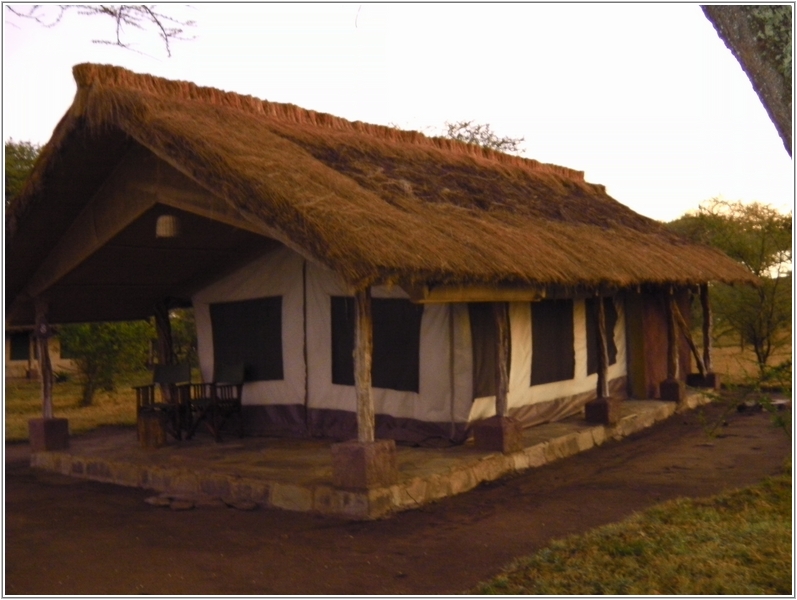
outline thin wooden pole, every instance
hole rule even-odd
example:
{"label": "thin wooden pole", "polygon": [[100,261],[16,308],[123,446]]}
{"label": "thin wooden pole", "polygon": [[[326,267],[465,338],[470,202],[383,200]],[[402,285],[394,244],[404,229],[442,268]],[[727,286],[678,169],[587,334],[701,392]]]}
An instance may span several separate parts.
{"label": "thin wooden pole", "polygon": [[354,357],[355,383],[357,402],[357,415],[358,441],[362,443],[375,441],[375,419],[372,392],[372,378],[373,326],[371,306],[371,295],[370,287],[355,292],[355,340]]}
{"label": "thin wooden pole", "polygon": [[598,296],[597,301],[597,317],[598,325],[597,332],[598,354],[597,352],[598,362],[597,397],[601,399],[609,398],[608,375],[608,366],[609,362],[608,353],[605,310],[604,299]]}
{"label": "thin wooden pole", "polygon": [[508,411],[508,399],[510,348],[510,337],[508,307],[506,302],[496,302],[492,304],[496,328],[496,414],[500,417],[506,416]]}
{"label": "thin wooden pole", "polygon": [[47,321],[47,313],[48,307],[45,301],[38,299],[35,302],[35,329],[36,342],[38,346],[42,393],[42,410],[43,418],[48,419],[53,418],[53,399],[52,395],[53,385],[53,375],[49,352],[49,338],[51,335],[50,327]]}
{"label": "thin wooden pole", "polygon": [[709,285],[706,283],[700,285],[700,295],[703,317],[702,331],[703,339],[703,361],[704,367],[707,373],[713,372],[712,355],[712,339],[713,317],[709,294]]}
{"label": "thin wooden pole", "polygon": [[676,302],[673,302],[672,306],[675,319],[689,346],[692,353],[695,358],[699,373],[704,378],[706,374],[706,369],[703,361],[692,338],[689,328]]}
{"label": "thin wooden pole", "polygon": [[667,380],[678,379],[679,373],[679,358],[678,341],[675,316],[673,288],[669,288],[669,292],[665,292],[665,308],[667,324],[668,351],[667,370]]}

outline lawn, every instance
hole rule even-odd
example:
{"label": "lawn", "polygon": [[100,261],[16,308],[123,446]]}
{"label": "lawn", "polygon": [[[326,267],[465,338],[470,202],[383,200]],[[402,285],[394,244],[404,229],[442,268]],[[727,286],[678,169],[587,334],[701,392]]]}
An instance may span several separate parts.
{"label": "lawn", "polygon": [[[98,391],[91,407],[80,407],[81,389],[80,384],[72,380],[55,384],[53,390],[54,416],[69,419],[70,434],[84,433],[101,425],[136,425],[135,394],[131,386],[151,382],[151,374],[147,372],[121,377],[114,392]],[[37,381],[7,379],[5,391],[5,441],[23,441],[28,439],[28,419],[41,417],[41,384]]]}
{"label": "lawn", "polygon": [[661,595],[732,595],[792,594],[792,488],[791,463],[781,475],[764,480],[761,484],[706,499],[680,499],[664,503],[619,523],[601,527],[585,534],[558,540],[533,555],[515,560],[502,574],[468,592],[474,594],[524,595]]}

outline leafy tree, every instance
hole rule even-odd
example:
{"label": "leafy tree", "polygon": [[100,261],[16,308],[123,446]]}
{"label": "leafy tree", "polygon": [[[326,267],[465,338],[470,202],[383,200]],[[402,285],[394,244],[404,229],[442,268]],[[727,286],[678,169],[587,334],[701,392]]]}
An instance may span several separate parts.
{"label": "leafy tree", "polygon": [[198,364],[196,327],[193,307],[185,309],[175,309],[170,312],[170,320],[175,358],[178,363],[186,363],[193,366]]}
{"label": "leafy tree", "polygon": [[670,223],[669,227],[693,240],[714,246],[744,265],[762,281],[759,287],[716,285],[712,290],[719,334],[735,331],[743,345],[752,344],[762,377],[766,370],[768,361],[774,351],[786,343],[791,324],[792,240],[792,213],[783,214],[771,207],[758,203],[746,204],[713,199],[701,205],[697,211],[689,213]]}
{"label": "leafy tree", "polygon": [[77,367],[78,375],[83,387],[82,393],[81,406],[91,406],[95,392],[99,389],[110,391],[115,390],[115,377],[119,373],[143,368],[147,362],[149,350],[149,341],[154,335],[153,325],[146,321],[132,321],[128,322],[72,324],[60,327],[60,339],[63,348],[70,353]]}
{"label": "leafy tree", "polygon": [[4,5],[9,13],[15,17],[32,20],[47,28],[59,24],[67,12],[73,12],[81,16],[100,17],[112,22],[115,30],[114,35],[108,39],[93,40],[94,43],[118,46],[129,50],[133,49],[127,37],[130,30],[154,30],[163,43],[168,55],[171,56],[171,41],[191,39],[184,37],[186,29],[196,26],[194,21],[177,19],[164,12],[155,5],[112,5],[90,4],[62,5],[35,5]]}
{"label": "leafy tree", "polygon": [[12,199],[19,194],[39,154],[41,147],[32,143],[23,141],[19,142],[9,139],[4,143],[5,161],[5,202],[7,207]]}
{"label": "leafy tree", "polygon": [[502,152],[520,154],[524,151],[521,146],[525,138],[500,137],[493,132],[489,124],[479,124],[472,120],[468,121],[446,122],[444,128],[443,137],[496,150]]}

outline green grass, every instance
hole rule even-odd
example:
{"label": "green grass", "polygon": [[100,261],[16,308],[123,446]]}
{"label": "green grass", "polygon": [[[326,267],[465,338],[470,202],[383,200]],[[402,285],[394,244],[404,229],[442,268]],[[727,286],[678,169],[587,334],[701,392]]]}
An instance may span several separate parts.
{"label": "green grass", "polygon": [[[121,377],[114,392],[101,391],[95,394],[93,405],[88,407],[80,407],[81,386],[75,381],[56,383],[53,390],[54,416],[69,419],[70,434],[82,433],[103,425],[134,425],[136,421],[135,396],[132,386],[151,382],[151,374],[147,372],[143,373]],[[42,417],[41,394],[41,384],[37,381],[7,379],[5,390],[5,441],[24,441],[28,439],[28,419]]]}
{"label": "green grass", "polygon": [[764,480],[761,484],[706,499],[680,499],[664,503],[619,523],[599,528],[584,535],[565,538],[530,556],[516,560],[500,575],[467,593],[473,594],[528,595],[592,595],[596,594],[627,595],[665,594],[670,595],[733,595],[792,594],[792,530],[791,523],[792,489],[791,467],[789,463],[788,473]]}

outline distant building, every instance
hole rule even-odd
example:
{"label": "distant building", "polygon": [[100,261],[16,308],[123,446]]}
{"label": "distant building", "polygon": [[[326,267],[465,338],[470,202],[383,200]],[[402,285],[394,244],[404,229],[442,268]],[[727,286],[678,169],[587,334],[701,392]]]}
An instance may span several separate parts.
{"label": "distant building", "polygon": [[[34,339],[32,327],[11,327],[6,329],[5,336],[5,378],[18,378],[39,379],[39,367],[37,346]],[[49,339],[49,352],[54,372],[65,371],[74,371],[76,367],[73,360],[66,349],[62,348],[59,338],[55,336]]]}

